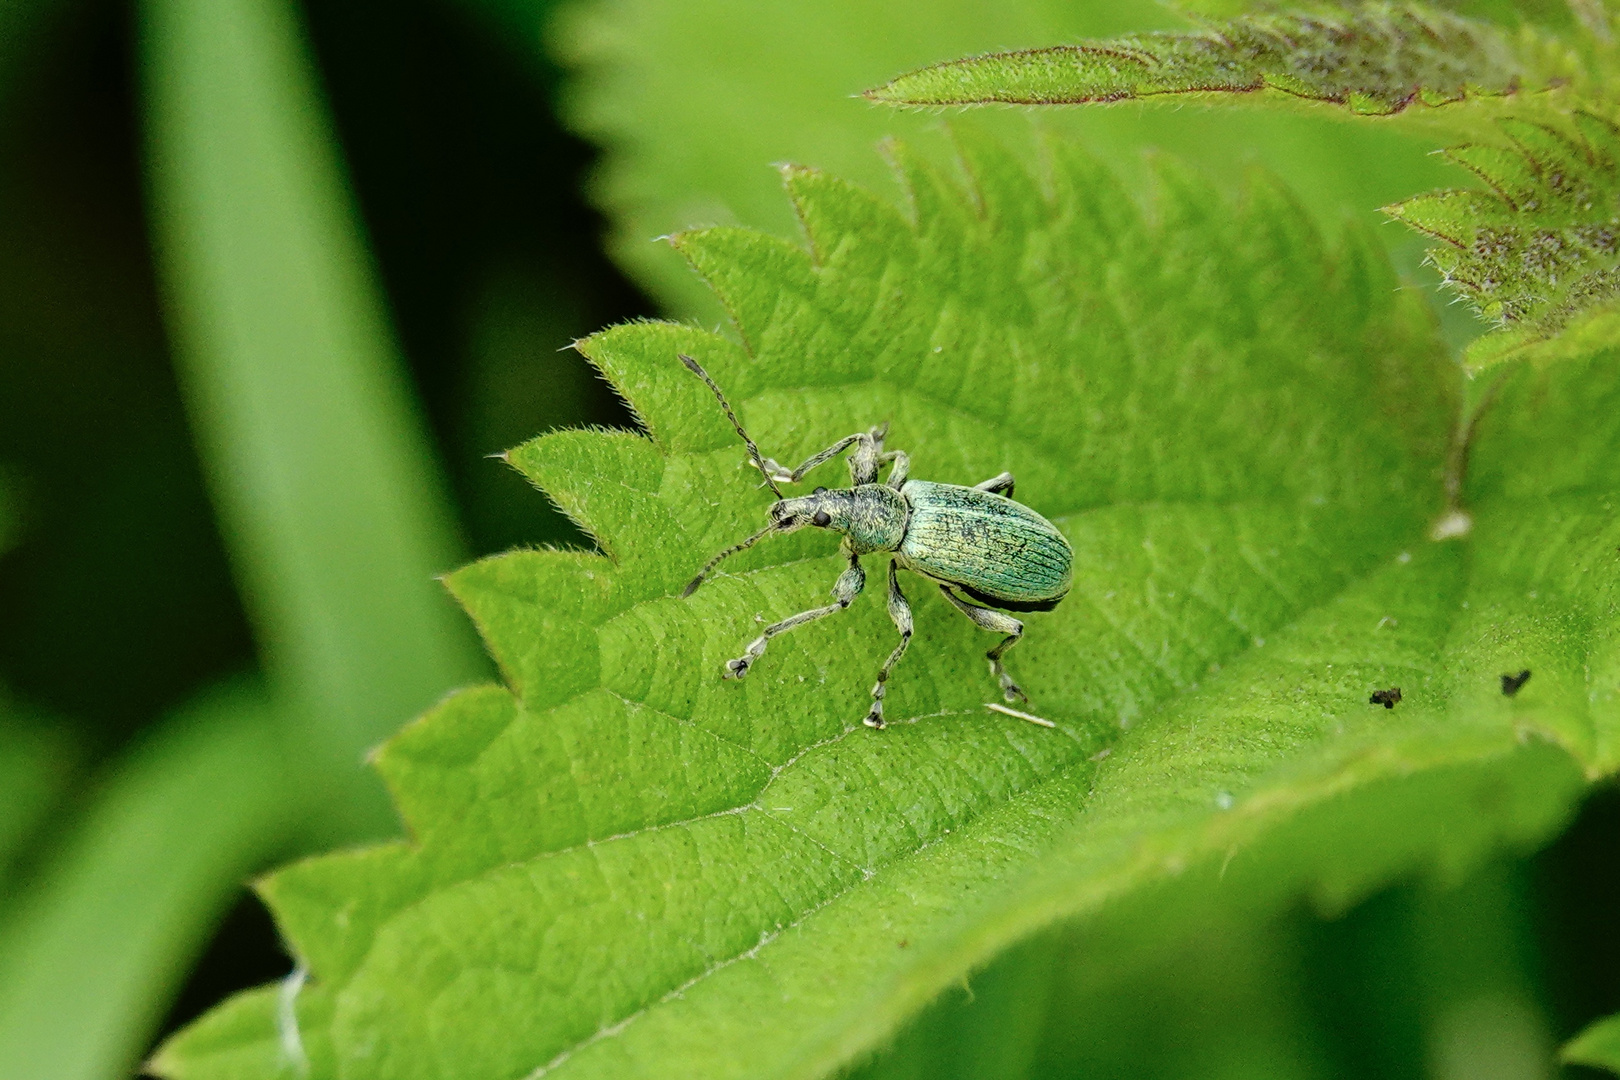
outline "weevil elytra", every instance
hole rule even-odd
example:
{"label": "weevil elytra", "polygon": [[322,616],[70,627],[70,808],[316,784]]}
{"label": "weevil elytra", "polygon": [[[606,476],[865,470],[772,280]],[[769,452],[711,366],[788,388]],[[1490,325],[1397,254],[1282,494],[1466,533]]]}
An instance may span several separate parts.
{"label": "weevil elytra", "polygon": [[[720,562],[766,538],[810,526],[841,534],[840,556],[848,563],[832,588],[835,603],[801,612],[766,627],[739,658],[726,661],[724,677],[742,679],[777,635],[846,609],[865,586],[861,556],[889,552],[887,608],[901,640],[879,669],[865,725],[884,727],[883,704],[887,679],[907,649],[913,630],[912,611],[896,577],[901,568],[936,583],[947,600],[979,627],[1005,636],[985,654],[1007,702],[1028,700],[1003,667],[1003,655],[1022,638],[1023,623],[1004,612],[1048,611],[1067,595],[1072,581],[1072,550],[1064,535],[1042,516],[1012,499],[1015,478],[1006,472],[973,487],[909,479],[909,456],[883,447],[887,424],[842,438],[791,471],[763,456],[741,425],[723,392],[697,361],[683,354],[680,359],[715,395],[777,500],[770,508],[767,527],[718,554],[703,567],[682,594],[690,597]],[[786,498],[777,485],[800,482],[810,471],[848,450],[852,487],[840,489],[815,488],[809,496]],[[877,477],[885,464],[890,472],[881,484]]]}

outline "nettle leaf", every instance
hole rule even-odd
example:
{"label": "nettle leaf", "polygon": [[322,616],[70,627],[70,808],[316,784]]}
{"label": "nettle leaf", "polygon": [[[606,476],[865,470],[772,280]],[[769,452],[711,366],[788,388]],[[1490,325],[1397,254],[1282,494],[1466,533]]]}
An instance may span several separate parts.
{"label": "nettle leaf", "polygon": [[[152,1066],[169,1077],[365,1077],[822,1076],[880,1045],[941,990],[1040,928],[1126,921],[1156,935],[1198,904],[1265,909],[1305,892],[1331,906],[1417,864],[1457,871],[1497,843],[1531,843],[1559,824],[1587,777],[1612,769],[1619,665],[1612,461],[1620,421],[1613,359],[1514,373],[1478,430],[1467,539],[1431,543],[1460,383],[1423,306],[1358,230],[1330,246],[1289,198],[1261,178],[1240,205],[1166,164],[1149,208],[1068,144],[1045,144],[1041,168],[968,139],[959,179],[894,148],[909,214],[815,171],[785,172],[809,249],[737,228],[685,233],[673,241],[726,303],[735,338],[658,322],[615,327],[579,345],[634,407],[647,432],[552,433],[511,452],[510,460],[597,540],[599,552],[520,550],[476,563],[451,577],[507,680],[457,693],[377,755],[412,839],[291,865],[261,887],[312,981],[294,1001],[269,988],[232,1000],[166,1045]],[[679,592],[705,557],[756,528],[769,501],[712,398],[675,358],[686,351],[710,367],[768,453],[787,461],[882,419],[919,476],[966,484],[1012,469],[1020,497],[1061,526],[1077,552],[1074,593],[1051,614],[1034,614],[1010,664],[1053,730],[992,714],[982,635],[918,580],[904,577],[919,632],[889,688],[887,731],[861,727],[874,670],[896,640],[879,595],[778,640],[744,683],[718,678],[757,624],[819,603],[840,569],[832,536],[805,532],[750,550],[688,600]],[[1526,666],[1535,676],[1509,699],[1498,674]],[[1402,687],[1397,710],[1368,705],[1372,689]]]}
{"label": "nettle leaf", "polygon": [[917,106],[992,104],[1053,105],[1113,102],[1167,96],[1215,99],[1236,94],[1340,104],[1359,114],[1390,115],[1417,104],[1436,108],[1473,98],[1514,94],[1526,83],[1541,86],[1564,65],[1528,31],[1512,36],[1489,23],[1419,6],[1368,4],[1343,9],[1242,15],[1187,33],[1154,32],[1078,44],[969,57],[921,68],[865,93],[870,100],[896,105]]}
{"label": "nettle leaf", "polygon": [[1584,354],[1613,342],[1620,320],[1615,301],[1620,292],[1620,127],[1589,113],[1579,111],[1562,123],[1539,123],[1506,117],[1498,121],[1506,143],[1461,145],[1445,151],[1449,159],[1480,176],[1490,190],[1448,190],[1425,195],[1385,208],[1390,215],[1446,243],[1428,254],[1446,282],[1501,331],[1479,340],[1469,351],[1470,364],[1479,369],[1520,354],[1546,359]]}

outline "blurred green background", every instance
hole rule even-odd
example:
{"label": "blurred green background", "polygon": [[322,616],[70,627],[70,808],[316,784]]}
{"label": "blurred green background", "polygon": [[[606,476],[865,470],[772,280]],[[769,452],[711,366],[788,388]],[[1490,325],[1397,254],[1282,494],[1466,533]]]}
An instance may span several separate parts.
{"label": "blurred green background", "polygon": [[[1175,24],[1150,3],[930,4],[601,0],[554,12],[547,0],[140,0],[5,0],[0,23],[0,1078],[127,1076],[157,1040],[235,990],[286,976],[291,965],[246,880],[297,854],[387,835],[396,827],[362,753],[451,687],[489,674],[471,630],[431,579],[470,557],[522,544],[583,542],[546,500],[490,455],[554,426],[634,422],[567,343],[606,324],[640,316],[721,317],[656,236],[686,224],[733,220],[796,235],[770,163],[792,157],[883,188],[877,139],[892,132],[942,145],[938,117],[877,111],[848,96],[909,66],[966,52]],[[1484,866],[1464,883],[1404,882],[1332,919],[1302,909],[1263,924],[1212,927],[1201,950],[1058,973],[1015,954],[930,1011],[872,1071],[882,1075],[974,1075],[952,1052],[954,1032],[993,1023],[1020,1037],[1019,986],[1039,978],[1113,1040],[1029,1048],[1034,1073],[1081,1076],[1551,1076],[1551,1049],[1595,1016],[1620,1009],[1620,795],[1600,791],[1553,847]],[[1422,188],[1455,182],[1413,137],[1328,120],[1134,107],[1046,118],[1140,175],[1141,150],[1161,148],[1191,157],[1223,184],[1260,161],[1290,180],[1328,227]],[[1391,252],[1421,288],[1420,243],[1389,227]],[[1435,299],[1456,342],[1473,333],[1465,315]]]}

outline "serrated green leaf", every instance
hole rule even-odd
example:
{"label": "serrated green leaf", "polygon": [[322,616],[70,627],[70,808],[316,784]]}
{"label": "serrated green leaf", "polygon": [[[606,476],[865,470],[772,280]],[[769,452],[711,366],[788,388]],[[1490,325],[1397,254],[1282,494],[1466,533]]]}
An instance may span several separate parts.
{"label": "serrated green leaf", "polygon": [[1593,114],[1578,112],[1566,122],[1547,124],[1504,118],[1499,123],[1506,145],[1462,145],[1446,151],[1447,157],[1478,175],[1491,190],[1440,191],[1385,208],[1388,214],[1446,243],[1429,253],[1447,283],[1500,331],[1474,343],[1468,361],[1477,370],[1520,356],[1543,360],[1588,354],[1611,343],[1620,321],[1615,302],[1620,293],[1620,157],[1620,129]]}
{"label": "serrated green leaf", "polygon": [[1585,1065],[1620,1073],[1620,1016],[1610,1016],[1592,1023],[1561,1048],[1559,1058],[1567,1064]]}
{"label": "serrated green leaf", "polygon": [[1514,93],[1526,82],[1541,87],[1553,72],[1537,70],[1511,36],[1492,25],[1440,10],[1406,5],[1368,4],[1342,9],[1243,15],[1192,33],[1146,33],[1078,44],[986,55],[936,64],[902,76],[865,93],[870,100],[892,105],[925,106],[990,104],[1055,105],[1122,101],[1169,95],[1204,97],[1239,94],[1332,103],[1361,114],[1390,115],[1414,105],[1437,107],[1473,98]]}
{"label": "serrated green leaf", "polygon": [[[1101,166],[1053,141],[1041,172],[964,135],[964,186],[894,147],[912,216],[815,171],[785,172],[810,250],[735,228],[682,234],[675,242],[735,315],[738,342],[667,323],[620,326],[581,343],[652,434],[560,433],[518,448],[510,458],[597,540],[602,553],[515,551],[457,572],[451,586],[478,622],[510,685],[458,693],[387,746],[379,759],[414,841],[305,861],[270,877],[262,890],[315,980],[301,1035],[331,1049],[320,1077],[819,1076],[870,1051],[955,979],[1052,923],[1183,934],[1199,911],[1268,911],[1303,892],[1338,908],[1396,872],[1431,864],[1454,878],[1499,843],[1532,844],[1563,821],[1585,778],[1613,769],[1620,658],[1611,617],[1620,576],[1607,461],[1617,441],[1611,359],[1513,374],[1477,431],[1466,540],[1432,542],[1458,386],[1425,310],[1358,232],[1328,246],[1284,193],[1263,183],[1238,207],[1168,165],[1146,213]],[[688,601],[679,591],[704,556],[754,529],[767,502],[712,398],[674,359],[699,355],[772,455],[787,461],[882,418],[913,456],[913,475],[967,483],[1012,468],[1020,497],[1061,525],[1077,551],[1075,593],[1031,628],[1010,661],[1053,731],[985,713],[984,637],[909,578],[919,635],[889,686],[889,730],[861,727],[872,672],[894,639],[877,599],[778,640],[744,683],[717,678],[754,625],[815,603],[839,568],[830,537],[802,533],[750,550]],[[208,1078],[270,1045],[262,1017],[200,1055],[183,1035],[159,1059],[168,1075]],[[1536,676],[1515,698],[1502,696],[1499,673],[1528,666]],[[1402,686],[1398,710],[1369,705],[1371,689]]]}

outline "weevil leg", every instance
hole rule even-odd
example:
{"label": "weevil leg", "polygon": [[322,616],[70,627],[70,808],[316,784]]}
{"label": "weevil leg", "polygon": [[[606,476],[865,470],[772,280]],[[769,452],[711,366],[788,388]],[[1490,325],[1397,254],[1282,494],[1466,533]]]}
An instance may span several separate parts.
{"label": "weevil leg", "polygon": [[810,471],[842,453],[850,447],[870,438],[867,433],[858,433],[846,437],[810,457],[797,468],[790,471],[773,459],[765,458],[763,463],[776,483],[798,483]]}
{"label": "weevil leg", "polygon": [[905,460],[905,454],[884,454],[882,445],[888,429],[886,422],[863,433],[851,434],[807,459],[792,472],[771,458],[764,458],[762,463],[769,477],[777,483],[799,483],[809,472],[852,447],[856,447],[848,460],[853,483],[857,485],[875,483],[880,465],[899,459]]}
{"label": "weevil leg", "polygon": [[887,422],[872,428],[865,434],[857,437],[858,441],[855,451],[849,458],[849,466],[853,484],[857,486],[876,483],[880,465],[886,458],[882,448],[888,429]]}
{"label": "weevil leg", "polygon": [[904,451],[891,451],[882,455],[883,462],[891,464],[891,470],[886,485],[896,490],[900,489],[907,480],[909,473],[909,457]]}
{"label": "weevil leg", "polygon": [[914,629],[912,613],[910,606],[899,586],[897,578],[897,562],[891,559],[888,574],[888,612],[901,636],[901,640],[882,666],[872,691],[873,703],[863,722],[870,728],[884,728],[883,706],[886,685],[889,675],[906,651]]}
{"label": "weevil leg", "polygon": [[976,485],[974,489],[996,494],[1001,494],[1008,498],[1013,496],[1015,480],[1013,474],[1009,472],[1003,472],[997,476]]}
{"label": "weevil leg", "polygon": [[1003,640],[986,653],[992,673],[999,683],[1006,701],[1027,701],[1027,697],[1007,673],[1002,663],[1002,655],[1020,640],[1023,632],[1023,623],[1007,614],[971,603],[957,596],[948,585],[941,584],[940,589],[949,601],[980,627],[986,630],[1007,635]]}
{"label": "weevil leg", "polygon": [[762,656],[772,638],[788,631],[846,609],[865,586],[865,574],[857,556],[845,550],[850,565],[839,575],[832,591],[836,602],[830,605],[801,612],[766,627],[762,634],[748,645],[742,657],[725,661],[724,678],[739,679],[745,677],[753,663]]}

